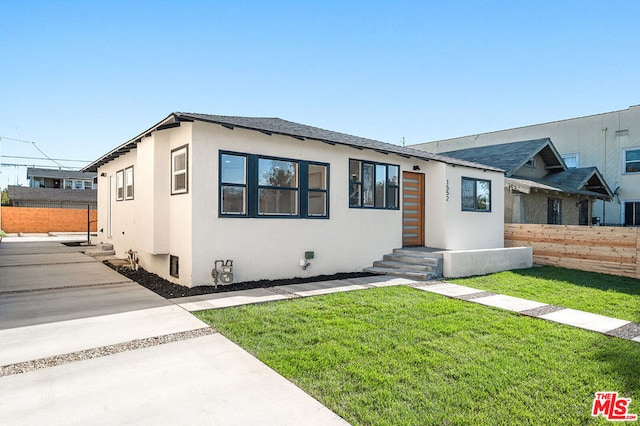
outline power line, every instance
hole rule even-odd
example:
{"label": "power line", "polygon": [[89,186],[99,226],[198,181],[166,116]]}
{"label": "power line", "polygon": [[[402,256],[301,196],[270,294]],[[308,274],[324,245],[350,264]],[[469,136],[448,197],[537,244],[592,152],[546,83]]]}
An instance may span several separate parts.
{"label": "power line", "polygon": [[48,156],[48,155],[37,146],[36,142],[13,138],[9,138],[0,136],[0,143],[3,139],[13,141],[30,144],[37,150],[45,157],[56,164],[61,167],[65,167],[57,161]]}
{"label": "power line", "polygon": [[[28,167],[39,168],[49,168],[52,166],[48,165],[24,164],[10,163],[9,163],[0,163],[0,167],[25,167],[30,168]],[[62,170],[63,169],[71,171],[77,171],[81,168],[75,167],[60,166]]]}
{"label": "power line", "polygon": [[[4,155],[0,155],[0,158],[8,158],[21,159],[42,160],[47,159],[49,158],[37,157],[18,156]],[[92,161],[88,160],[83,160],[63,159],[53,159],[51,160],[70,162],[74,162],[89,163]]]}

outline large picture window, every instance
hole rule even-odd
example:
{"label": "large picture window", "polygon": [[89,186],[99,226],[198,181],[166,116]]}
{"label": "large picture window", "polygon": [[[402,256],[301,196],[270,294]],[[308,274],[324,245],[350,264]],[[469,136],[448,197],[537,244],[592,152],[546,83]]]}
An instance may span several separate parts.
{"label": "large picture window", "polygon": [[171,194],[182,194],[188,192],[188,146],[183,146],[172,151],[171,154],[172,167],[171,171],[172,175],[172,181]]}
{"label": "large picture window", "polygon": [[464,177],[462,179],[462,210],[466,211],[491,212],[491,181],[487,180]]}
{"label": "large picture window", "polygon": [[399,209],[399,166],[388,164],[363,161],[351,159],[349,162],[349,207],[354,208]]}
{"label": "large picture window", "polygon": [[220,206],[219,211],[221,216],[250,217],[329,218],[329,198],[328,193],[329,165],[307,161],[276,158],[241,153],[221,152],[219,160],[220,168]]}
{"label": "large picture window", "polygon": [[633,148],[631,149],[625,149],[623,152],[623,159],[624,173],[640,173],[640,148]]}

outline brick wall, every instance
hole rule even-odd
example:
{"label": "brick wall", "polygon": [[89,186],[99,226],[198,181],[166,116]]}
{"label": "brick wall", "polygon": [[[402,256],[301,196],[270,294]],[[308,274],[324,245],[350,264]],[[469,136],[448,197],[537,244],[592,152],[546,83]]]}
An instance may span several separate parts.
{"label": "brick wall", "polygon": [[[36,233],[59,232],[86,232],[87,228],[87,211],[74,209],[42,208],[10,207],[2,207],[0,228],[7,233]],[[97,229],[97,210],[90,210],[91,230],[94,233]]]}

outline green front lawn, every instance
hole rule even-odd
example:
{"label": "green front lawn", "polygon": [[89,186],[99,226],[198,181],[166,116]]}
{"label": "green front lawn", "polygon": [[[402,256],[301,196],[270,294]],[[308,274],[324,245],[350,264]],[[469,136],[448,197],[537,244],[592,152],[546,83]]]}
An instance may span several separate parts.
{"label": "green front lawn", "polygon": [[636,322],[640,322],[640,280],[610,275],[546,266],[461,279],[449,280],[454,283],[484,290],[580,310]]}
{"label": "green front lawn", "polygon": [[606,423],[603,418],[593,419],[589,414],[596,391],[618,391],[622,396],[632,398],[630,413],[640,413],[640,344],[441,296],[402,286],[358,291],[233,308],[200,312],[198,316],[316,398],[353,425],[508,424],[573,424]]}

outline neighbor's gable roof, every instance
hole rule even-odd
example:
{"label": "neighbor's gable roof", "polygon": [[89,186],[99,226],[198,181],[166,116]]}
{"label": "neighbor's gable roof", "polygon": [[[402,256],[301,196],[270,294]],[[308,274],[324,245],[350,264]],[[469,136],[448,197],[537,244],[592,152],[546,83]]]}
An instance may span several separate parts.
{"label": "neighbor's gable roof", "polygon": [[507,177],[513,176],[525,163],[540,153],[548,169],[566,170],[567,168],[558,152],[549,138],[530,140],[456,150],[442,153],[443,155],[467,161],[484,164],[505,170]]}
{"label": "neighbor's gable roof", "polygon": [[596,167],[584,167],[582,168],[572,168],[545,176],[541,181],[570,190],[578,191],[575,193],[597,193],[599,198],[612,199],[613,193],[604,178]]}
{"label": "neighbor's gable roof", "polygon": [[88,180],[93,179],[97,175],[94,173],[88,173],[80,171],[73,171],[56,169],[34,168],[29,167],[27,170],[27,178],[38,177],[58,179],[81,179]]}
{"label": "neighbor's gable roof", "polygon": [[431,153],[423,151],[341,133],[288,121],[277,118],[241,117],[175,112],[157,124],[141,134],[111,151],[84,168],[83,171],[89,171],[96,172],[100,166],[135,148],[142,138],[156,131],[179,126],[181,122],[190,122],[197,121],[217,124],[230,129],[238,128],[256,131],[268,135],[274,134],[288,136],[301,141],[308,140],[318,141],[332,145],[344,145],[359,149],[365,149],[387,154],[394,154],[404,157],[438,161],[443,163],[493,171],[504,172],[500,167],[495,167],[489,164],[482,164]]}

